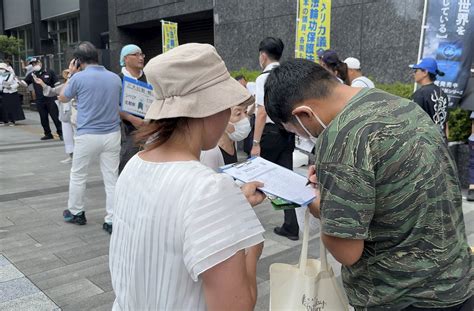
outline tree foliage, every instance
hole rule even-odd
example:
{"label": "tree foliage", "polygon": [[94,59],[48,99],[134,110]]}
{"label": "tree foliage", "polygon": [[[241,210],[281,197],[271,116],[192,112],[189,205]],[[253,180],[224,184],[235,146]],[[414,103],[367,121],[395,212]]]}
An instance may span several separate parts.
{"label": "tree foliage", "polygon": [[23,43],[21,39],[18,39],[12,36],[9,37],[5,35],[0,35],[0,53],[2,53],[6,56],[10,56],[15,55],[16,57],[19,53],[19,49]]}

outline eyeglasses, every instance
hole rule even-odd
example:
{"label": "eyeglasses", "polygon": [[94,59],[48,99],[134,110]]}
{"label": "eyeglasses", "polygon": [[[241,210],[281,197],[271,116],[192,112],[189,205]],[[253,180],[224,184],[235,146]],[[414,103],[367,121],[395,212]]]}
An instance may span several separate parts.
{"label": "eyeglasses", "polygon": [[130,56],[134,56],[138,58],[139,57],[145,58],[145,54],[138,52],[137,53],[131,54],[128,55]]}

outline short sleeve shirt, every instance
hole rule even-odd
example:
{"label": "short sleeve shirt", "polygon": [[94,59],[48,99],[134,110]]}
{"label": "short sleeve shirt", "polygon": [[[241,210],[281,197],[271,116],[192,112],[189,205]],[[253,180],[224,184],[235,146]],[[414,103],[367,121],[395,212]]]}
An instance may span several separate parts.
{"label": "short sleeve shirt", "polygon": [[[272,69],[280,65],[279,64],[278,62],[277,62],[267,65],[261,75],[257,77],[256,82],[255,98],[257,107],[260,106],[264,106],[264,87],[269,74]],[[271,117],[267,116],[266,121],[266,123],[275,123],[269,118]]]}
{"label": "short sleeve shirt", "polygon": [[373,82],[368,78],[364,76],[363,76],[356,78],[352,81],[351,86],[354,87],[355,87],[374,88],[375,86]]}
{"label": "short sleeve shirt", "polygon": [[445,130],[445,126],[448,119],[448,105],[449,101],[447,96],[441,89],[441,88],[433,83],[426,85],[419,88],[412,96],[412,100],[415,102],[428,114],[435,124],[437,124],[444,133]]}
{"label": "short sleeve shirt", "polygon": [[320,135],[316,147],[316,166],[321,195],[321,219],[323,232],[328,235],[348,239],[364,239],[364,249],[361,259],[352,266],[342,268],[343,283],[351,303],[357,309],[382,310],[400,310],[411,305],[421,308],[439,308],[460,304],[472,295],[473,283],[472,276],[473,268],[464,225],[460,187],[455,166],[440,132],[422,109],[414,103],[376,89],[362,89]]}
{"label": "short sleeve shirt", "polygon": [[27,75],[24,80],[28,85],[32,84],[35,91],[36,99],[39,103],[48,102],[54,102],[56,99],[56,97],[48,97],[44,96],[42,85],[35,83],[32,74],[34,74],[44,82],[47,86],[54,87],[58,82],[58,78],[54,71],[50,70],[42,69],[36,72],[32,72]]}
{"label": "short sleeve shirt", "polygon": [[64,96],[70,99],[77,98],[77,135],[92,134],[108,134],[120,130],[120,123],[119,108],[120,94],[122,85],[119,76],[98,65],[88,65],[86,69],[73,75],[66,85],[64,91]]}
{"label": "short sleeve shirt", "polygon": [[158,163],[143,161],[138,154],[130,160],[117,181],[114,209],[114,231],[111,238],[110,253],[110,267],[113,287],[116,297],[113,310],[206,310],[201,274],[232,256],[238,251],[262,242],[264,230],[251,207],[238,187],[229,176],[217,173],[197,161]]}

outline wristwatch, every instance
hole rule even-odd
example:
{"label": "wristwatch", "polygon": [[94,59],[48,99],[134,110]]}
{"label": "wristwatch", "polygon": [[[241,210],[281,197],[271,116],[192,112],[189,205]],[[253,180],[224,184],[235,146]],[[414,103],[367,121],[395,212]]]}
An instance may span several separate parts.
{"label": "wristwatch", "polygon": [[260,143],[261,142],[257,140],[253,140],[253,146],[258,146]]}

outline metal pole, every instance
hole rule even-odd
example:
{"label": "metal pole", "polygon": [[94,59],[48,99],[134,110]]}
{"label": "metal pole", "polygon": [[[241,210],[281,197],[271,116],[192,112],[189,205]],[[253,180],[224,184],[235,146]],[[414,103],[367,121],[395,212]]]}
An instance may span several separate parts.
{"label": "metal pole", "polygon": [[[417,62],[421,59],[422,55],[424,39],[425,30],[427,26],[426,25],[426,19],[428,4],[428,0],[424,0],[424,5],[422,23],[420,35],[420,38],[418,54],[418,58],[416,62]],[[415,92],[417,88],[417,84],[415,81],[414,86],[414,90]]]}
{"label": "metal pole", "polygon": [[298,56],[297,54],[298,50],[298,31],[299,23],[298,25],[299,19],[299,4],[300,0],[296,0],[297,2],[296,18],[296,22],[295,41],[295,58],[299,57]]}

